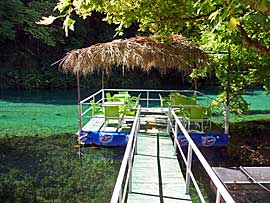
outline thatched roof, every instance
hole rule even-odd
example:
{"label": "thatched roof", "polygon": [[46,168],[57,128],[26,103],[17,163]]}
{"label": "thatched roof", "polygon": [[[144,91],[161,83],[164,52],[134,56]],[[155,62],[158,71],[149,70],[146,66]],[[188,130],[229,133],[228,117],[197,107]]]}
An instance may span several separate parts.
{"label": "thatched roof", "polygon": [[158,42],[154,36],[146,37],[139,36],[137,37],[126,39],[119,39],[111,42],[95,44],[87,48],[78,49],[68,52],[61,62],[61,66],[65,72],[71,72],[75,74],[79,73],[85,75],[89,73],[103,71],[109,74],[114,66],[119,66],[127,70],[138,68],[147,71],[153,68],[157,68],[163,73],[171,69],[188,70],[189,73],[196,63],[197,68],[203,65],[207,62],[207,55],[201,50],[192,45],[186,38],[180,35],[173,35],[166,44]]}

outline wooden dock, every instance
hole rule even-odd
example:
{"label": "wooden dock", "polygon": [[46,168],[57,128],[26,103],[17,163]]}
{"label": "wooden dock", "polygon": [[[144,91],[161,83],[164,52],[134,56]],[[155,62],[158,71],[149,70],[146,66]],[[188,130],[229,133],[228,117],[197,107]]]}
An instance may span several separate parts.
{"label": "wooden dock", "polygon": [[174,150],[173,144],[171,139],[166,131],[166,116],[162,117],[162,115],[153,115],[147,116],[142,117],[142,122],[146,124],[145,129],[142,129],[138,136],[137,147],[137,153],[134,159],[132,174],[132,192],[128,194],[127,203],[134,203],[145,202],[149,203],[153,202],[170,203],[188,203],[192,202],[190,196],[185,194],[185,182],[176,156]]}

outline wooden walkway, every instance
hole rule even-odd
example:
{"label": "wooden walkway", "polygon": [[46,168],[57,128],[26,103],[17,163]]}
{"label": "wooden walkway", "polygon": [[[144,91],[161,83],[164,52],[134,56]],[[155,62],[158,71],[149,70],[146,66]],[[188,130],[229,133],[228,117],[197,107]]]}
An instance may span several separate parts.
{"label": "wooden walkway", "polygon": [[154,121],[160,119],[152,115],[141,120],[150,125],[138,135],[137,150],[137,154],[135,155],[132,174],[132,192],[128,194],[127,203],[138,203],[142,202],[153,203],[159,202],[164,203],[188,203],[192,202],[190,196],[185,194],[185,182],[176,156],[174,152],[174,148],[170,136],[165,132],[166,128],[161,129],[160,124]]}

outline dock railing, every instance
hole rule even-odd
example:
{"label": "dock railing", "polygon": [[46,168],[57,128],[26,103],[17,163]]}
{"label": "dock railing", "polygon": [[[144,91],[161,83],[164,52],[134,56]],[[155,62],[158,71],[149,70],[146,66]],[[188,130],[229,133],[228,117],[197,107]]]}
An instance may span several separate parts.
{"label": "dock railing", "polygon": [[[106,92],[116,93],[118,92],[125,91],[136,96],[136,94],[143,93],[140,98],[140,101],[145,101],[146,103],[145,107],[147,107],[147,108],[151,106],[150,103],[152,102],[156,102],[160,101],[160,98],[158,96],[159,93],[163,95],[167,96],[171,93],[177,92],[183,94],[190,94],[204,97],[206,100],[206,104],[208,107],[213,99],[207,95],[195,90],[168,90],[142,89],[105,89],[102,91],[104,91],[103,95],[105,95]],[[105,99],[103,96],[103,101],[105,101]]]}
{"label": "dock railing", "polygon": [[89,111],[90,113],[92,109],[91,104],[91,100],[92,100],[96,103],[102,103],[103,101],[104,95],[104,90],[102,89],[96,92],[84,99],[80,101],[78,108],[78,119],[79,133],[81,129],[80,129],[83,123],[83,118],[91,118],[91,115],[89,115]]}
{"label": "dock railing", "polygon": [[167,95],[173,92],[178,92],[184,94],[196,94],[196,95],[204,97],[207,101],[207,105],[210,105],[212,98],[198,91],[192,90],[165,90],[143,89],[100,89],[100,90],[96,92],[84,99],[80,101],[78,108],[78,120],[79,132],[80,132],[82,124],[83,126],[84,119],[88,120],[93,116],[88,114],[92,111],[92,109],[90,101],[93,100],[95,103],[102,104],[107,101],[105,96],[107,92],[116,93],[123,91],[125,91],[129,92],[132,96],[136,96],[136,94],[142,93],[142,96],[141,96],[139,101],[147,103],[143,106],[147,108],[151,106],[152,102],[156,102],[156,103],[160,101],[158,94]]}
{"label": "dock railing", "polygon": [[[221,198],[227,203],[235,203],[234,199],[232,197],[226,188],[221,181],[217,176],[194,142],[183,125],[180,120],[176,115],[174,110],[170,108],[168,114],[168,128],[169,130],[170,128],[173,133],[173,138],[174,142],[175,152],[177,152],[177,148],[178,149],[185,164],[186,174],[186,182],[185,189],[187,194],[189,194],[190,184],[190,180],[192,180],[193,184],[200,199],[201,203],[206,203],[206,202],[200,189],[197,181],[196,180],[191,168],[192,164],[192,154],[195,153],[195,154],[209,177],[216,188],[216,198],[215,202],[217,203],[221,202]],[[185,156],[184,151],[183,151],[177,138],[177,135],[179,131],[179,129],[180,129],[188,143],[187,153],[187,157]]]}
{"label": "dock railing", "polygon": [[136,153],[137,147],[136,148],[137,142],[137,137],[140,127],[140,113],[141,109],[140,105],[138,105],[136,114],[135,119],[133,123],[131,131],[129,135],[129,139],[127,144],[122,162],[118,175],[114,189],[110,203],[120,203],[125,202],[126,196],[127,196],[127,192],[131,192],[132,188],[132,171],[134,155]]}

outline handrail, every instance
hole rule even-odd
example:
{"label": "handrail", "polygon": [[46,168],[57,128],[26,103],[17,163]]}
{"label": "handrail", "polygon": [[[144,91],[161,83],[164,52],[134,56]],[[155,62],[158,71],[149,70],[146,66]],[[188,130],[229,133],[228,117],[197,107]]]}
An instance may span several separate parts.
{"label": "handrail", "polygon": [[[140,125],[140,119],[139,121],[140,113],[140,105],[138,105],[138,106],[134,122],[131,131],[124,155],[120,169],[118,175],[114,189],[110,203],[114,203],[123,202],[125,201],[127,186],[128,182],[130,187],[131,185],[131,180],[130,180],[132,173],[133,158],[136,148],[137,139],[137,135]],[[124,189],[122,192],[122,187],[124,183]],[[125,175],[126,173],[126,177],[125,179]]]}
{"label": "handrail", "polygon": [[[217,176],[211,167],[198,148],[179,119],[175,113],[173,109],[170,109],[169,115],[172,115],[175,120],[175,129],[173,129],[172,121],[168,118],[170,125],[172,129],[174,138],[175,146],[177,146],[181,153],[181,154],[185,161],[186,169],[186,191],[188,194],[189,190],[189,184],[190,178],[191,178],[202,202],[205,202],[202,195],[194,176],[191,170],[192,156],[192,151],[194,152],[205,170],[216,187],[217,188],[216,203],[220,202],[220,197],[221,195],[225,202],[231,203],[235,203],[235,202],[230,194],[223,184]],[[185,157],[180,146],[179,142],[177,138],[177,131],[178,125],[185,137],[188,142],[188,154],[187,160]]]}
{"label": "handrail", "polygon": [[103,90],[102,89],[98,91],[86,98],[81,101],[80,100],[80,104],[82,104],[89,100],[90,99],[101,93]]}
{"label": "handrail", "polygon": [[141,97],[140,100],[148,102],[147,103],[147,108],[149,105],[149,101],[157,101],[161,99],[157,98],[152,98],[149,96],[151,92],[156,93],[158,92],[163,93],[161,92],[166,93],[176,92],[183,93],[195,93],[202,96],[207,98],[208,104],[209,105],[212,98],[207,95],[196,90],[165,90],[147,89],[104,89],[104,91],[108,91],[113,92],[120,91],[137,92],[146,92],[146,97],[144,98]]}

